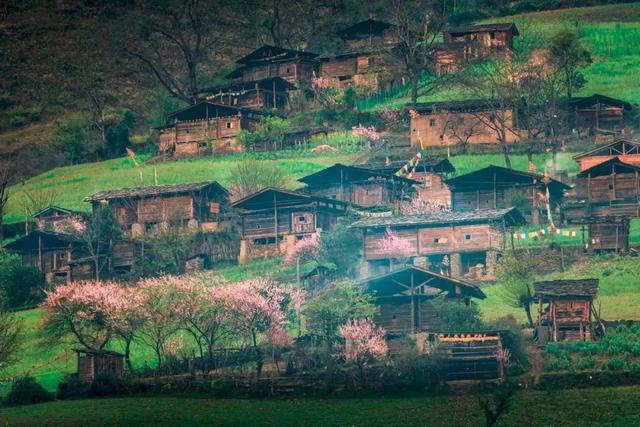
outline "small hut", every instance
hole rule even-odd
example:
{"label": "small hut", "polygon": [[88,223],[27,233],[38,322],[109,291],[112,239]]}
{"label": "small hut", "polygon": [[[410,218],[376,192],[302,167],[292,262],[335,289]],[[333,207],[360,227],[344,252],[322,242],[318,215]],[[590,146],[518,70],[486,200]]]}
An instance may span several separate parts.
{"label": "small hut", "polygon": [[76,349],[74,351],[78,354],[77,367],[78,377],[82,383],[91,383],[97,377],[102,375],[117,378],[121,378],[123,374],[123,367],[124,355],[115,351],[92,349]]}
{"label": "small hut", "polygon": [[[572,224],[582,225],[583,237],[585,248],[591,251],[604,252],[628,252],[629,248],[630,220],[628,217],[604,216],[600,217],[586,217],[569,222]],[[587,236],[583,235],[587,232]]]}
{"label": "small hut", "polygon": [[577,280],[559,280],[539,282],[534,283],[535,297],[538,303],[538,310],[537,329],[539,342],[544,343],[550,340],[554,342],[578,340],[592,340],[595,334],[593,319],[599,320],[592,304],[597,292],[599,284],[599,279],[579,279]]}

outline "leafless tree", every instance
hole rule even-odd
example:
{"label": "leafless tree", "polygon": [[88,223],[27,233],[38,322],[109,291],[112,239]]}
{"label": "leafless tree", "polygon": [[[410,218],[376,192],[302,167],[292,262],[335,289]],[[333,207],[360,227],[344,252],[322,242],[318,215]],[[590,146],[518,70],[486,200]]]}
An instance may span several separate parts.
{"label": "leafless tree", "polygon": [[434,10],[432,2],[394,0],[389,7],[394,26],[393,30],[397,43],[387,49],[388,55],[399,63],[404,73],[410,81],[411,87],[410,101],[415,104],[419,97],[431,93],[441,86],[447,77],[436,77],[435,69],[438,43],[441,32],[446,20]]}
{"label": "leafless tree", "polygon": [[465,153],[471,138],[482,134],[484,127],[481,121],[474,117],[465,118],[456,114],[449,114],[445,120],[442,131],[441,137],[444,138],[444,135],[449,135]]}
{"label": "leafless tree", "polygon": [[21,177],[19,165],[15,157],[10,157],[3,159],[0,158],[0,244],[4,239],[3,227],[4,221],[4,216],[11,194],[10,187],[20,181]]}
{"label": "leafless tree", "polygon": [[[224,59],[226,50],[234,44],[227,40],[243,26],[232,13],[237,9],[230,7],[221,7],[220,3],[213,0],[172,0],[158,3],[141,2],[130,16],[127,24],[131,29],[127,32],[122,44],[125,52],[140,63],[172,96],[191,104],[197,102],[205,69],[212,66],[212,59]],[[236,28],[232,32],[232,25]]]}
{"label": "leafless tree", "polygon": [[232,198],[236,200],[247,196],[267,187],[278,188],[282,188],[286,183],[286,179],[284,175],[277,165],[263,161],[249,160],[238,162],[235,167],[231,169],[230,184],[230,189],[232,194]]}

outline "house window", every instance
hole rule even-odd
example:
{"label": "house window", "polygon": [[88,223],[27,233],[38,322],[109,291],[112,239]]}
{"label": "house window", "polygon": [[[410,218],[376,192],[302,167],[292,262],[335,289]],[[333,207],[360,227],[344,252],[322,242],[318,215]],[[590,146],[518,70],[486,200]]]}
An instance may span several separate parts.
{"label": "house window", "polygon": [[436,125],[436,120],[434,119],[429,119],[429,126],[431,127],[435,127]]}
{"label": "house window", "polygon": [[441,243],[440,242],[440,238],[434,238],[434,240],[433,240],[435,244]]}
{"label": "house window", "polygon": [[253,240],[253,244],[256,245],[260,246],[263,245],[271,245],[276,243],[276,241],[275,237],[267,237],[265,238],[258,238]]}
{"label": "house window", "polygon": [[492,40],[496,38],[496,33],[494,32],[490,32],[489,35]]}
{"label": "house window", "polygon": [[613,188],[613,184],[609,184],[608,186],[609,190],[613,190],[614,186]]}
{"label": "house window", "polygon": [[373,57],[369,57],[368,60],[368,64],[370,65],[374,64],[375,60],[375,58]]}
{"label": "house window", "polygon": [[472,239],[472,235],[470,234],[466,234],[465,237],[465,241],[471,241]]}
{"label": "house window", "polygon": [[226,122],[226,128],[228,129],[232,129],[233,127],[233,123],[231,122]]}
{"label": "house window", "polygon": [[289,74],[291,73],[291,69],[288,67],[287,67],[285,72],[287,73],[285,74]]}
{"label": "house window", "polygon": [[304,223],[306,220],[307,219],[303,216],[299,216],[298,218],[298,222]]}

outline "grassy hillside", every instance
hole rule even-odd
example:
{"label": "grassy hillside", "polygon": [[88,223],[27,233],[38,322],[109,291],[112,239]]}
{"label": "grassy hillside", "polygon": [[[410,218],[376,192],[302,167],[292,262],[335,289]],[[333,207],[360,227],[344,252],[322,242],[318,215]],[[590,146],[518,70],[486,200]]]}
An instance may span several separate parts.
{"label": "grassy hillside", "polygon": [[[382,397],[357,398],[257,399],[218,399],[198,397],[168,397],[152,396],[63,401],[29,406],[0,409],[0,417],[10,426],[60,426],[64,425],[111,426],[147,425],[162,426],[181,425],[198,426],[202,425],[235,426],[239,425],[268,426],[318,425],[327,426],[352,426],[419,425],[455,427],[484,425],[484,416],[478,404],[478,396],[469,395],[394,398]],[[640,408],[637,404],[640,393],[640,387],[619,387],[550,391],[524,391],[517,394],[512,409],[498,422],[499,426],[565,426],[569,425],[592,426],[630,426],[640,424]]]}
{"label": "grassy hillside", "polygon": [[[594,93],[599,93],[621,98],[633,103],[640,103],[640,87],[637,83],[637,77],[640,72],[640,62],[638,58],[640,51],[640,4],[623,4],[558,10],[525,14],[491,19],[485,22],[515,22],[520,30],[520,36],[515,38],[515,44],[524,43],[534,48],[544,48],[551,36],[564,29],[569,29],[577,31],[582,41],[592,54],[593,63],[583,71],[588,83],[576,95],[588,95]],[[386,94],[382,94],[360,102],[360,106],[367,109],[377,109],[385,107],[400,107],[409,102],[408,90],[396,89]],[[454,88],[449,87],[419,100],[424,102],[464,98],[464,95]]]}
{"label": "grassy hillside", "polygon": [[[230,172],[237,162],[251,158],[266,162],[275,162],[288,178],[288,187],[294,189],[300,187],[296,179],[336,163],[352,163],[357,157],[356,153],[343,152],[339,153],[315,153],[294,151],[289,152],[247,154],[174,161],[137,167],[127,158],[116,159],[102,162],[57,168],[42,174],[12,188],[6,221],[10,222],[22,219],[24,215],[25,193],[42,190],[53,191],[55,195],[55,203],[66,208],[80,210],[89,210],[89,205],[83,202],[84,197],[101,190],[141,186],[141,176],[146,186],[153,183],[155,168],[160,184],[180,183],[207,180],[216,180],[228,187]],[[459,174],[466,173],[490,164],[505,165],[501,154],[489,154],[476,156],[468,155],[455,156],[451,159]],[[576,153],[562,153],[559,157],[559,166],[569,172],[577,172],[577,166],[570,157]],[[527,170],[527,160],[525,155],[517,155],[512,158],[514,168]],[[539,170],[543,170],[550,160],[550,155],[540,154],[533,158]]]}

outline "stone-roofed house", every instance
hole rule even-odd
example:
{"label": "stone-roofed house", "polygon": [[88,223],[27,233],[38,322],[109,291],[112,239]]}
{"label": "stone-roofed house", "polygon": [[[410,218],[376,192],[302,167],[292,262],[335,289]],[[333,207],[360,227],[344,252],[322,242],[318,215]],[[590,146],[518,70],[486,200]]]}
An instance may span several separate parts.
{"label": "stone-roofed house", "polygon": [[631,165],[640,166],[640,141],[632,140],[624,138],[619,138],[607,144],[596,147],[574,156],[573,159],[580,164],[580,171],[584,171],[600,163],[602,163],[615,157],[619,158],[622,162]]}
{"label": "stone-roofed house", "polygon": [[576,220],[584,217],[601,216],[617,216],[640,217],[640,166],[625,163],[616,156],[606,161],[595,165],[580,172],[576,177],[573,193],[566,203],[563,210],[566,220]]}
{"label": "stone-roofed house", "polygon": [[453,211],[472,211],[478,209],[497,209],[515,206],[536,225],[540,222],[540,218],[546,216],[547,188],[550,198],[549,202],[551,211],[555,214],[560,207],[564,196],[564,192],[571,187],[565,184],[542,174],[506,168],[499,166],[491,165],[481,169],[449,179],[445,182],[451,190],[452,206]]}
{"label": "stone-roofed house", "polygon": [[85,202],[90,202],[94,211],[105,205],[112,209],[116,219],[127,236],[140,237],[146,231],[153,230],[158,227],[169,227],[192,230],[213,231],[220,229],[224,224],[224,214],[229,204],[229,195],[227,190],[215,181],[205,182],[151,186],[102,191],[85,198]]}
{"label": "stone-roofed house", "polygon": [[537,334],[539,344],[544,344],[548,341],[583,340],[590,340],[596,337],[596,326],[593,321],[600,322],[592,305],[598,291],[599,279],[592,279],[562,280],[554,280],[534,283],[535,298],[538,303]]}
{"label": "stone-roofed house", "polygon": [[400,202],[409,200],[417,192],[413,187],[419,183],[414,180],[371,169],[363,165],[351,166],[339,163],[297,180],[306,185],[301,191],[312,196],[317,196],[342,201],[359,208],[389,207]]}
{"label": "stone-roofed house", "polygon": [[514,37],[520,35],[515,23],[491,23],[493,24],[471,25],[446,28],[443,32],[443,48],[437,52],[436,71],[441,74],[454,72],[460,64],[486,58],[503,58],[508,57],[512,54],[514,47]]}
{"label": "stone-roofed house", "polygon": [[315,59],[318,55],[311,52],[290,49],[268,45],[263,45],[235,62],[240,66],[225,77],[231,79],[233,84],[237,84],[243,82],[255,82],[263,79],[279,77],[295,85],[310,81],[313,75],[316,64]]}
{"label": "stone-roofed house", "polygon": [[231,207],[236,211],[239,217],[240,245],[239,263],[243,264],[252,259],[282,254],[299,240],[309,237],[324,230],[331,230],[337,222],[338,218],[346,213],[347,204],[339,200],[319,197],[282,189],[266,188],[232,203]]}
{"label": "stone-roofed house", "polygon": [[393,267],[395,258],[399,257],[397,253],[389,253],[382,243],[391,233],[408,243],[409,251],[408,258],[416,265],[456,277],[461,277],[481,265],[487,276],[492,277],[498,255],[506,249],[508,232],[516,227],[526,224],[526,220],[516,208],[505,209],[482,210],[459,212],[439,212],[422,215],[364,218],[353,223],[350,227],[362,230],[363,242],[363,257],[362,276],[387,271]]}

